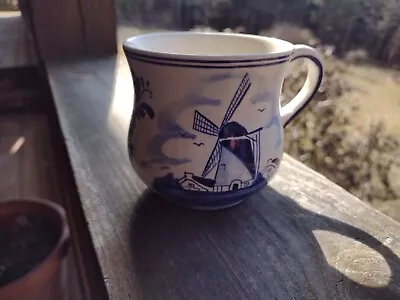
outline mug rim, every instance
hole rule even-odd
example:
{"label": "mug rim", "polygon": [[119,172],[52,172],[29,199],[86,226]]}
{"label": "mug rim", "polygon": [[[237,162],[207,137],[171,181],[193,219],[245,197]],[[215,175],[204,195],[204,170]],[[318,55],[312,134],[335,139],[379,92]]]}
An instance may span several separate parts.
{"label": "mug rim", "polygon": [[[184,63],[191,62],[224,63],[249,63],[276,60],[283,62],[289,60],[293,53],[295,48],[294,44],[288,41],[273,37],[262,36],[251,34],[216,32],[171,31],[170,31],[168,32],[156,32],[139,34],[125,39],[122,46],[124,51],[127,55],[133,55],[137,58],[150,59],[154,58],[165,59],[176,62],[180,62]],[[157,51],[138,46],[133,43],[141,39],[163,37],[169,36],[173,37],[180,36],[206,36],[204,35],[210,36],[227,37],[253,40],[263,43],[273,43],[284,50],[280,51],[260,52],[233,54],[203,54],[181,53],[162,51]]]}

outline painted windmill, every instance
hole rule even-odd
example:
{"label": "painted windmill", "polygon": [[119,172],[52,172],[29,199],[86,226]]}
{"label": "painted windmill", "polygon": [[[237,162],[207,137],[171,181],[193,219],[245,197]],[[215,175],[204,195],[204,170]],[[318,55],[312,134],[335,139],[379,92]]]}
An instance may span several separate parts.
{"label": "painted windmill", "polygon": [[261,128],[248,132],[246,128],[240,124],[231,120],[235,112],[250,89],[251,83],[247,73],[242,80],[227,110],[220,126],[218,126],[198,111],[195,111],[193,129],[199,132],[209,135],[217,137],[216,143],[203,171],[201,176],[214,178],[216,186],[229,186],[229,190],[236,190],[248,185],[248,182],[255,179],[259,173],[260,155],[260,134]]}

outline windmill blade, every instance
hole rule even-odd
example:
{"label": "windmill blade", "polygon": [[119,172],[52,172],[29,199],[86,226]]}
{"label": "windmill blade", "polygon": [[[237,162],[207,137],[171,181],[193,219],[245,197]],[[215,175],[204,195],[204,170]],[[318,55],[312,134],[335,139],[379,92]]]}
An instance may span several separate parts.
{"label": "windmill blade", "polygon": [[229,122],[234,113],[247,93],[251,85],[250,79],[248,73],[246,73],[239,86],[229,106],[222,123],[221,126],[227,124],[225,123]]}
{"label": "windmill blade", "polygon": [[207,176],[214,168],[219,162],[220,160],[222,149],[220,144],[218,140],[211,154],[203,171],[202,176],[203,177]]}
{"label": "windmill blade", "polygon": [[193,129],[200,132],[210,135],[214,136],[218,136],[219,132],[219,129],[217,125],[216,125],[206,117],[202,114],[196,110],[195,113],[193,124]]}

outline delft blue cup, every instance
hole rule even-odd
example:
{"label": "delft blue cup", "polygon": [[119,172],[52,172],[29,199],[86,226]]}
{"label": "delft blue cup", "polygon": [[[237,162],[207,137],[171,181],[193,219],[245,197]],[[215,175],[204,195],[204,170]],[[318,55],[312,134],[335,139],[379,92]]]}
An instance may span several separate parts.
{"label": "delft blue cup", "polygon": [[[128,136],[128,152],[133,167],[143,181],[157,193],[178,204],[195,209],[219,209],[236,205],[265,186],[278,170],[283,153],[283,128],[312,98],[321,84],[323,69],[321,57],[315,49],[304,45],[294,45],[284,40],[243,34],[187,32],[170,32],[139,35],[126,40],[123,45],[124,51],[132,73],[136,98]],[[290,62],[303,58],[308,59],[308,76],[304,86],[295,98],[282,107],[279,101],[283,82],[290,69]]]}

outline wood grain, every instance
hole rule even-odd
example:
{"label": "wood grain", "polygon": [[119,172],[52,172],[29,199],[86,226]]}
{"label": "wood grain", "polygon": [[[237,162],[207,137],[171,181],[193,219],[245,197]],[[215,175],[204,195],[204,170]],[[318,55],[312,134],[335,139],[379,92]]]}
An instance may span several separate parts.
{"label": "wood grain", "polygon": [[[47,60],[56,60],[74,57],[98,55],[115,54],[117,50],[116,41],[116,21],[114,1],[110,0],[73,0],[63,1],[41,0],[35,0],[24,6],[27,14],[30,18],[41,58]],[[28,0],[23,0],[25,4]]]}
{"label": "wood grain", "polygon": [[39,74],[37,66],[26,66],[24,67],[3,69],[0,73],[0,113],[17,113],[30,111],[35,112],[39,112],[43,110],[43,98],[40,91]]}
{"label": "wood grain", "polygon": [[83,15],[83,22],[85,42],[85,46],[88,54],[95,55],[114,54],[117,52],[116,35],[117,35],[116,28],[116,22],[115,1],[111,0],[81,0],[80,2],[82,17]]}
{"label": "wood grain", "polygon": [[20,195],[19,179],[21,175],[21,171],[20,167],[21,161],[20,153],[15,145],[18,140],[21,136],[22,128],[21,119],[20,115],[10,114],[0,116],[0,198],[9,197],[19,197]]}
{"label": "wood grain", "polygon": [[0,12],[0,69],[14,68],[37,65],[37,59],[35,50],[33,46],[32,37],[20,13],[18,12]]}
{"label": "wood grain", "polygon": [[45,0],[29,1],[30,5],[26,9],[30,11],[25,12],[30,15],[39,53],[42,59],[56,59],[60,57],[68,57],[82,55],[85,51],[85,45],[84,41],[82,20],[80,14],[78,0],[59,1]]}
{"label": "wood grain", "polygon": [[279,171],[268,187],[238,207],[218,212],[196,212],[174,206],[148,190],[132,169],[127,156],[126,137],[132,107],[133,91],[130,73],[124,57],[112,56],[105,59],[80,60],[66,63],[47,63],[47,68],[51,88],[84,212],[110,299],[353,299],[400,299],[400,225],[354,197],[325,178],[286,155]]}
{"label": "wood grain", "polygon": [[[49,124],[51,136],[53,153],[55,153],[56,171],[53,175],[57,180],[57,189],[61,191],[60,196],[63,200],[63,205],[67,213],[73,243],[72,245],[75,261],[78,267],[79,277],[75,278],[74,282],[78,282],[82,289],[83,299],[103,300],[108,299],[102,275],[99,269],[99,266],[87,225],[80,202],[75,181],[73,176],[69,159],[66,150],[64,140],[55,111],[54,105],[49,105]],[[73,295],[81,291],[71,290],[70,300],[77,298]]]}

